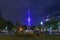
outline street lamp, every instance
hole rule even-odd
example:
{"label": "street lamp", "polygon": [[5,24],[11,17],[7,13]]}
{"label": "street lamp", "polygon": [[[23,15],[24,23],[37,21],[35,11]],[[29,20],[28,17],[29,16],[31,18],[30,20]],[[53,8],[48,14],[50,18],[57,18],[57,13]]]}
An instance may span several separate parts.
{"label": "street lamp", "polygon": [[43,25],[43,22],[41,20],[40,24]]}

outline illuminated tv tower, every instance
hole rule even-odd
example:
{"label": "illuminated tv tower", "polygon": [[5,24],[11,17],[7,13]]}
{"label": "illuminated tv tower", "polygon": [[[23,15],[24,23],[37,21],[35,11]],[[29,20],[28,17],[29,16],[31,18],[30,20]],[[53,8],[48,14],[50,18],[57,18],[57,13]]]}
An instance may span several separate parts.
{"label": "illuminated tv tower", "polygon": [[30,8],[28,11],[28,24],[27,29],[30,29],[30,24],[31,26],[30,19],[31,21],[30,16]]}

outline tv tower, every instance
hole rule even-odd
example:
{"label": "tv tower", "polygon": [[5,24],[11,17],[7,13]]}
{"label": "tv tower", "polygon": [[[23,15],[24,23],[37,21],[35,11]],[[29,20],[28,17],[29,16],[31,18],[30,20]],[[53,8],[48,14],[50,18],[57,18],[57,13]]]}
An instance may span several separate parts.
{"label": "tv tower", "polygon": [[30,16],[30,8],[28,11],[28,24],[27,29],[30,29],[30,24],[31,26],[30,19],[31,21]]}

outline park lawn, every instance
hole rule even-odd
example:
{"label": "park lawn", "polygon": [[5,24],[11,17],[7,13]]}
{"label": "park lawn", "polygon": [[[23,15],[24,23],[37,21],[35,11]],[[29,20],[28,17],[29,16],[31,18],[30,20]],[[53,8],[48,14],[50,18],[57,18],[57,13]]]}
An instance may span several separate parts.
{"label": "park lawn", "polygon": [[34,37],[36,36],[32,37],[18,37],[11,35],[0,35],[0,40],[60,40],[60,36],[56,35],[42,35],[38,36]]}

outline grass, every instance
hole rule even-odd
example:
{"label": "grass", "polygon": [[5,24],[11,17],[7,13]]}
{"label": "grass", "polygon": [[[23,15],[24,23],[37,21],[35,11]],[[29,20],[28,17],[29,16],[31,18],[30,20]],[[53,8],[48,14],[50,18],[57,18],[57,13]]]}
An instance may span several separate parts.
{"label": "grass", "polygon": [[50,35],[40,34],[40,36],[28,37],[22,37],[11,35],[0,35],[0,40],[59,40],[60,38],[60,36],[56,35]]}

